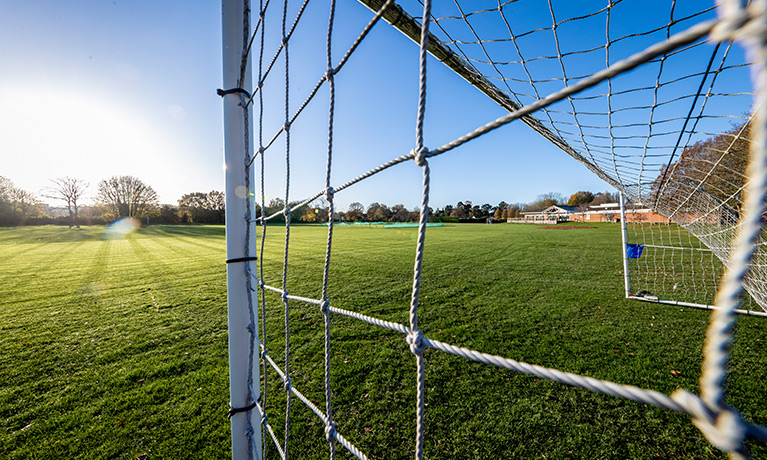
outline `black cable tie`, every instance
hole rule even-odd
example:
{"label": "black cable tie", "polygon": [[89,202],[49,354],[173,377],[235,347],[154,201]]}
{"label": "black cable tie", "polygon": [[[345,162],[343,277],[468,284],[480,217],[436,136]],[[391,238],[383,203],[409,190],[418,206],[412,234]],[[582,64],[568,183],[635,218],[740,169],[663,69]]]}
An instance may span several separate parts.
{"label": "black cable tie", "polygon": [[250,256],[248,257],[244,257],[236,258],[226,259],[226,264],[252,261],[256,261],[259,259],[255,256]]}
{"label": "black cable tie", "polygon": [[234,89],[225,90],[221,89],[217,89],[217,94],[222,97],[226,95],[231,94],[237,93],[244,94],[249,100],[251,97],[250,93],[246,90],[242,88],[232,88]]}
{"label": "black cable tie", "polygon": [[254,402],[248,405],[248,406],[236,408],[231,406],[231,403],[229,406],[228,417],[230,418],[234,415],[238,413],[245,412],[249,411],[257,407],[257,402],[254,401]]}

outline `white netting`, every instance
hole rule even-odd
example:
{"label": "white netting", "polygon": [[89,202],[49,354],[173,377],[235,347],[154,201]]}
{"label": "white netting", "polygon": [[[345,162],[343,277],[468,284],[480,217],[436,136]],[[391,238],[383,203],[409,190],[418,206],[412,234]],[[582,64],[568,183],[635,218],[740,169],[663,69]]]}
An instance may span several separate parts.
{"label": "white netting", "polygon": [[701,244],[682,228],[675,224],[667,223],[633,223],[629,220],[628,226],[629,234],[629,244],[639,245],[632,248],[634,253],[629,258],[629,273],[631,284],[631,294],[646,298],[655,297],[705,305],[713,305],[718,282],[723,272],[722,263],[714,256],[712,251]]}
{"label": "white netting", "polygon": [[[322,420],[333,459],[337,442],[359,458],[367,458],[334,428],[330,383],[330,314],[343,315],[404,334],[417,364],[416,459],[423,456],[424,390],[423,348],[428,347],[465,358],[612,395],[687,413],[709,441],[735,458],[746,458],[745,437],[767,440],[767,429],[745,422],[723,401],[723,385],[734,314],[744,284],[759,305],[765,306],[762,218],[767,175],[763,97],[765,49],[765,1],[753,2],[748,10],[733,1],[718,9],[674,1],[637,21],[637,11],[648,6],[625,0],[594,6],[589,2],[545,2],[526,0],[502,2],[440,2],[432,12],[430,3],[361,1],[378,13],[341,60],[332,58],[335,2],[330,1],[325,53],[327,65],[301,103],[295,103],[290,45],[309,0],[299,4],[259,2],[255,27],[245,24],[243,62],[253,59],[257,83],[253,94],[223,93],[241,99],[245,112],[254,107],[258,145],[255,155],[245,156],[246,164],[260,163],[261,209],[265,209],[265,155],[276,156],[283,147],[285,188],[282,211],[246,220],[249,225],[285,216],[284,263],[279,287],[266,284],[261,263],[258,272],[244,264],[261,294],[262,337],[266,337],[266,290],[280,293],[285,319],[284,365],[278,365],[261,343],[264,372],[260,398],[252,387],[247,396],[262,415],[262,425],[283,459],[289,455],[291,404],[294,395]],[[421,272],[429,199],[430,159],[519,119],[637,202],[643,202],[691,232],[727,267],[717,297],[704,353],[700,398],[681,389],[669,395],[536,366],[455,346],[425,337],[417,326]],[[390,167],[412,159],[422,170],[422,200],[408,326],[393,323],[330,306],[327,293],[335,194]],[[334,79],[380,16],[421,45],[416,138],[411,151],[338,186],[330,181],[333,163]],[[426,50],[512,113],[431,150],[423,144],[427,71]],[[290,213],[322,196],[329,200],[330,216],[321,299],[289,294]],[[290,206],[291,198],[291,128],[324,85],[328,90],[328,135],[324,188]],[[290,303],[303,302],[319,306],[325,317],[324,412],[291,384]],[[287,390],[284,437],[280,440],[267,416],[267,379],[276,372]],[[279,107],[280,120],[263,115],[268,105]],[[267,229],[263,226],[259,251],[263,262]],[[732,39],[750,44],[748,59]],[[582,33],[583,29],[606,31],[600,39]],[[749,71],[754,72],[757,91],[750,82]],[[255,337],[255,323],[246,328]],[[244,435],[256,436],[250,428]]]}
{"label": "white netting", "polygon": [[[647,212],[636,212],[630,209],[626,213],[628,272],[631,299],[650,301],[700,308],[713,308],[718,286],[724,272],[724,265],[714,252],[681,226],[672,222],[650,221],[654,216]],[[741,309],[745,313],[764,315],[762,308],[755,303],[749,294],[744,294],[741,304]]]}
{"label": "white netting", "polygon": [[[742,206],[742,193],[748,181],[745,170],[751,141],[750,130],[754,93],[749,76],[750,62],[738,45],[695,34],[688,40],[649,59],[629,74],[607,79],[541,109],[539,113],[524,120],[594,172],[633,199],[655,209],[695,235],[721,260],[725,262]],[[716,18],[715,6],[693,2],[668,2],[648,17],[638,12],[636,2],[578,2],[567,7],[556,2],[519,1],[482,3],[483,9],[473,2],[444,2],[435,7],[432,31],[448,51],[458,72],[509,110],[536,103],[547,96],[585,82],[600,71],[646,49],[648,45],[664,41]],[[765,263],[756,263],[748,276],[746,287],[762,308],[767,308]],[[582,28],[604,29],[604,35],[582,33]],[[764,239],[760,239],[757,259],[764,260]]]}

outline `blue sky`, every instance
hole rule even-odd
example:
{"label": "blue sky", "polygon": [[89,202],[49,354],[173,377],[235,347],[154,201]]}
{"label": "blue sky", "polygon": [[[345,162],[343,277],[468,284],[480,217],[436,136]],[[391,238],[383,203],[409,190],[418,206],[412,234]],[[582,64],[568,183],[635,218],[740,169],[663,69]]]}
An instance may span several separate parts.
{"label": "blue sky", "polygon": [[[93,195],[97,180],[126,173],[139,177],[158,191],[162,202],[173,203],[185,192],[223,190],[221,101],[214,91],[221,86],[221,33],[220,4],[212,1],[35,1],[7,0],[0,3],[0,173],[29,191],[40,191],[53,178],[66,175],[88,179]],[[376,27],[336,79],[337,89],[333,183],[339,184],[414,148],[417,101],[418,47],[383,22]],[[516,122],[432,160],[431,206],[440,207],[466,199],[478,203],[527,202],[548,191],[567,195],[579,190],[604,191],[610,187],[521,123]],[[506,113],[502,109],[438,62],[430,60],[425,144],[431,148],[444,144]],[[302,199],[324,188],[327,141],[327,84],[292,128],[290,200]],[[311,1],[291,46],[291,112],[299,105],[325,70],[324,37],[327,20],[327,2]],[[411,209],[420,203],[421,171],[409,161],[337,194],[338,207],[345,210],[350,202],[404,204]],[[340,1],[336,20],[334,58],[336,63],[373,14],[357,2]],[[266,198],[284,197],[285,165],[282,139],[265,156],[268,174]],[[265,100],[275,104],[263,122],[267,140],[282,123],[284,83],[272,78],[265,86]],[[604,41],[605,30],[595,27],[594,36]],[[590,41],[588,32],[580,32],[583,47]],[[285,72],[280,58],[273,73]],[[278,30],[279,24],[272,20],[266,30]],[[604,66],[604,52],[593,65]],[[267,43],[267,61],[275,49]],[[612,28],[621,29],[620,19],[614,19]]]}

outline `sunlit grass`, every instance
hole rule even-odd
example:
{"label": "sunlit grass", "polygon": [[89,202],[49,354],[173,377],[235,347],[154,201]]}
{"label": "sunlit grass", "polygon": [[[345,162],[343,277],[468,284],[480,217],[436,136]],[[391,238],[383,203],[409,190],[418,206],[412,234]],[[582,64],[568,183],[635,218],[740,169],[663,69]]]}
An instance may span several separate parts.
{"label": "sunlit grass", "polygon": [[[229,458],[224,229],[218,226],[148,226],[117,239],[105,237],[105,227],[0,229],[1,284],[0,333],[0,458],[132,458],[145,453],[151,458]],[[679,386],[696,391],[707,312],[623,300],[619,228],[613,224],[559,232],[526,225],[461,225],[428,229],[419,323],[427,337],[511,358],[670,393]],[[707,443],[685,416],[572,388],[427,350],[426,458],[726,458]],[[415,363],[403,336],[334,314],[332,318],[334,415],[340,432],[374,459],[412,459],[415,435]],[[407,325],[417,229],[339,228],[335,229],[329,289],[332,305]],[[755,423],[767,424],[765,375],[767,321],[740,317],[728,384],[729,402]],[[292,384],[324,408],[322,317],[317,306],[290,302]],[[320,298],[327,227],[292,226],[287,285],[291,294]],[[320,420],[294,400],[291,424],[291,458],[326,458],[328,453]],[[284,362],[284,310],[277,294],[267,293],[267,347],[277,363]],[[269,226],[264,264],[266,283],[281,286],[285,228]],[[284,394],[274,372],[269,373],[268,411],[279,438],[284,438]],[[764,445],[752,445],[754,457],[767,456]]]}

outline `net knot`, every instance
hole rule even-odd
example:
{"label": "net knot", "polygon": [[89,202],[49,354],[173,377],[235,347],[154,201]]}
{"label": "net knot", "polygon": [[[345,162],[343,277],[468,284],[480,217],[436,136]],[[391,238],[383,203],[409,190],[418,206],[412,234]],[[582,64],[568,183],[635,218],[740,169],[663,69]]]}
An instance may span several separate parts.
{"label": "net knot", "polygon": [[283,381],[283,386],[286,392],[287,391],[291,391],[292,389],[291,379],[288,377],[286,377]]}
{"label": "net knot", "polygon": [[320,308],[322,313],[325,314],[329,311],[329,302],[326,298],[325,300],[323,300],[320,306]]}
{"label": "net knot", "polygon": [[252,334],[254,334],[255,327],[253,323],[251,322],[246,326],[246,330],[247,330]]}
{"label": "net knot", "polygon": [[251,438],[253,437],[254,431],[252,428],[247,428],[244,433],[247,436],[245,437]]}
{"label": "net knot", "polygon": [[427,164],[426,159],[429,149],[424,146],[417,150],[413,149],[411,153],[413,154],[415,163],[419,166],[422,167]]}
{"label": "net knot", "polygon": [[417,355],[422,355],[425,348],[423,344],[423,334],[421,330],[415,330],[417,331],[412,331],[406,336],[406,340],[409,345],[411,352]]}
{"label": "net knot", "polygon": [[259,287],[263,290],[265,287],[265,282],[262,280],[260,280],[259,283]]}
{"label": "net knot", "polygon": [[325,191],[325,199],[329,201],[330,201],[333,199],[335,191],[334,191],[333,187],[327,187]]}
{"label": "net knot", "polygon": [[288,295],[289,295],[287,290],[283,290],[281,297],[282,301],[286,303],[288,300]]}
{"label": "net knot", "polygon": [[693,423],[701,432],[708,441],[716,447],[727,452],[734,452],[742,449],[747,433],[747,426],[736,410],[726,407],[717,412],[713,411],[696,395],[682,389],[678,389],[670,395],[674,401],[681,405],[690,416]]}
{"label": "net knot", "polygon": [[265,347],[261,352],[260,354],[260,358],[262,359],[266,359],[267,355],[267,351]]}
{"label": "net knot", "polygon": [[326,72],[325,77],[328,81],[332,80],[335,74],[336,74],[336,70],[332,68],[329,68]]}
{"label": "net knot", "polygon": [[285,216],[289,216],[291,211],[291,210],[290,206],[286,206],[283,212]]}
{"label": "net knot", "polygon": [[267,422],[267,415],[264,413],[261,418],[261,422],[260,420],[261,425],[266,426]]}
{"label": "net knot", "polygon": [[325,429],[325,436],[328,442],[331,442],[336,439],[337,434],[336,429],[335,423],[333,422],[328,423],[330,424],[326,424]]}
{"label": "net knot", "polygon": [[286,133],[287,132],[289,131],[291,126],[291,122],[289,121],[283,125],[283,129]]}

